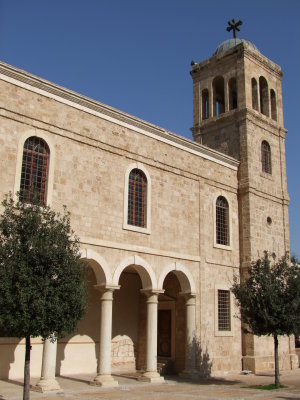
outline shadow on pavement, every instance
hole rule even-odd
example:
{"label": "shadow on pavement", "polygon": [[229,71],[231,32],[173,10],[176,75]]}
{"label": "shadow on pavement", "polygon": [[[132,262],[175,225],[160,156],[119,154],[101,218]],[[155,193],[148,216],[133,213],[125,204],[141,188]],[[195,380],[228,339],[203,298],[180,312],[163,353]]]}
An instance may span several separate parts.
{"label": "shadow on pavement", "polygon": [[165,380],[170,381],[172,381],[180,383],[186,383],[198,385],[228,385],[228,386],[242,383],[241,381],[237,380],[232,380],[224,379],[220,377],[216,378],[216,377],[203,378],[195,379],[196,380],[182,378],[175,375],[171,375],[169,376],[165,376]]}

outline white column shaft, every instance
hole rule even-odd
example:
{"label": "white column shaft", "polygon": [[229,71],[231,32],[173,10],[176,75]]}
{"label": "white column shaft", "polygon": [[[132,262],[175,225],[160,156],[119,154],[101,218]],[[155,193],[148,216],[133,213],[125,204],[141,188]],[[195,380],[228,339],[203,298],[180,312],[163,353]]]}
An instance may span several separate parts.
{"label": "white column shaft", "polygon": [[101,315],[100,338],[100,346],[99,369],[99,374],[107,375],[111,375],[111,346],[112,324],[112,307],[113,295],[112,291],[106,291],[102,294],[101,301]]}
{"label": "white column shaft", "polygon": [[42,370],[41,371],[41,379],[55,379],[56,364],[57,344],[57,340],[53,343],[49,340],[51,339],[46,339],[44,343],[43,350]]}
{"label": "white column shaft", "polygon": [[147,300],[147,336],[146,371],[149,372],[157,372],[157,316],[158,294],[151,294]]}
{"label": "white column shaft", "polygon": [[57,339],[55,342],[51,342],[50,339],[45,339],[43,346],[43,355],[42,362],[41,377],[39,381],[34,388],[35,390],[43,392],[54,391],[59,391],[60,387],[58,383],[55,378],[56,366],[57,344]]}
{"label": "white column shaft", "polygon": [[97,375],[94,380],[91,384],[96,384],[96,385],[113,387],[119,384],[112,378],[111,373],[111,353],[112,319],[113,290],[114,289],[100,288],[101,292],[101,308],[100,331],[100,345],[98,370]]}

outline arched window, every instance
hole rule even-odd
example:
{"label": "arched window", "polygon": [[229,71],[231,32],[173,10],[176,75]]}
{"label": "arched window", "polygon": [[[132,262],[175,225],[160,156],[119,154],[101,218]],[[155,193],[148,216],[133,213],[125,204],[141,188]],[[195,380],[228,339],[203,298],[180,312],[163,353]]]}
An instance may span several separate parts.
{"label": "arched window", "polygon": [[128,186],[128,224],[143,228],[146,227],[147,203],[147,179],[144,173],[140,170],[136,168],[131,171],[129,175]]}
{"label": "arched window", "polygon": [[257,82],[255,78],[253,78],[251,79],[252,93],[252,108],[257,111],[258,111],[258,97]]}
{"label": "arched window", "polygon": [[225,108],[224,87],[224,78],[220,76],[213,79],[213,116],[217,116],[225,112]]}
{"label": "arched window", "polygon": [[231,78],[228,83],[229,95],[229,110],[232,110],[237,108],[237,91],[236,80],[235,78]]}
{"label": "arched window", "polygon": [[273,120],[277,121],[277,113],[276,96],[275,92],[272,88],[270,91],[271,107],[271,116]]}
{"label": "arched window", "polygon": [[267,141],[263,141],[261,145],[261,155],[262,171],[266,173],[270,174],[272,173],[271,160],[271,149],[269,144]]}
{"label": "arched window", "polygon": [[47,186],[48,180],[49,156],[50,154],[49,147],[43,139],[36,137],[30,137],[24,142],[21,174],[20,193],[20,199],[28,203],[32,202],[34,196],[37,196],[42,204],[46,203]]}
{"label": "arched window", "polygon": [[261,76],[259,79],[259,83],[260,103],[260,109],[261,113],[267,116],[269,116],[269,97],[268,84],[265,78]]}
{"label": "arched window", "polygon": [[208,119],[209,117],[209,93],[207,89],[203,89],[205,90],[202,90],[202,120]]}
{"label": "arched window", "polygon": [[216,201],[216,243],[222,245],[228,246],[230,245],[229,234],[229,206],[227,201],[224,196],[219,196]]}

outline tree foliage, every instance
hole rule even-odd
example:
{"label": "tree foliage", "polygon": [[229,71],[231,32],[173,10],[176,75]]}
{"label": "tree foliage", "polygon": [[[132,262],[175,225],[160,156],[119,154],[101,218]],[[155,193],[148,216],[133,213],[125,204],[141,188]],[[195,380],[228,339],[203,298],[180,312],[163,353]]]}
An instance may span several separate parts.
{"label": "tree foliage", "polygon": [[265,335],[290,335],[295,333],[299,333],[300,327],[300,271],[299,266],[295,260],[290,261],[288,254],[276,261],[275,254],[270,258],[268,252],[265,252],[263,257],[254,262],[248,270],[248,277],[239,284],[237,277],[234,277],[234,282],[232,290],[237,300],[240,309],[242,321],[250,328],[251,332],[258,336]]}
{"label": "tree foliage", "polygon": [[61,337],[75,330],[77,323],[82,317],[86,309],[86,284],[79,263],[79,241],[71,229],[70,222],[70,215],[65,209],[62,215],[56,213],[48,207],[42,207],[38,204],[25,204],[20,201],[14,202],[10,194],[3,202],[4,211],[0,218],[0,335],[5,336],[12,336],[23,338],[28,336],[35,337],[40,336],[44,338],[51,337]]}
{"label": "tree foliage", "polygon": [[267,335],[272,335],[274,340],[275,374],[275,386],[280,388],[278,350],[278,336],[283,335],[299,334],[300,330],[300,270],[299,265],[294,259],[290,260],[288,253],[277,261],[275,255],[270,258],[268,252],[265,252],[263,257],[254,262],[248,270],[248,275],[240,283],[237,276],[234,277],[234,283],[232,289],[240,309],[241,319],[245,325],[244,330],[249,333],[252,333],[258,336]]}

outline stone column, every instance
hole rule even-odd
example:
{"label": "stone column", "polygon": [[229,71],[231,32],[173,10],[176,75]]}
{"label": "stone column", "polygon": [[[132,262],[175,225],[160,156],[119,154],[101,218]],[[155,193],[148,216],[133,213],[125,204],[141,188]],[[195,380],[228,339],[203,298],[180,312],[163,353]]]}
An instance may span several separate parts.
{"label": "stone column", "polygon": [[34,390],[42,392],[53,391],[61,391],[60,386],[55,377],[56,366],[57,344],[57,339],[55,342],[51,342],[49,338],[44,341],[43,350],[41,376],[40,380],[37,384],[33,389]]}
{"label": "stone column", "polygon": [[101,291],[101,309],[100,332],[100,346],[98,370],[97,375],[94,380],[91,384],[102,386],[114,387],[118,385],[118,382],[114,380],[111,374],[111,350],[112,328],[112,312],[113,292],[116,287],[101,287],[97,286],[95,287]]}
{"label": "stone column", "polygon": [[186,348],[185,365],[185,369],[181,375],[191,378],[195,378],[199,375],[196,370],[196,361],[195,357],[196,351],[196,346],[197,346],[195,333],[196,331],[196,302],[195,295],[189,294],[184,294],[186,302]]}
{"label": "stone column", "polygon": [[160,376],[157,370],[157,321],[158,299],[158,292],[147,291],[143,291],[147,297],[147,324],[146,365],[146,371],[140,379],[140,380],[152,383],[155,382],[161,382],[165,379]]}

